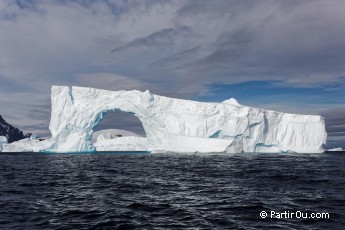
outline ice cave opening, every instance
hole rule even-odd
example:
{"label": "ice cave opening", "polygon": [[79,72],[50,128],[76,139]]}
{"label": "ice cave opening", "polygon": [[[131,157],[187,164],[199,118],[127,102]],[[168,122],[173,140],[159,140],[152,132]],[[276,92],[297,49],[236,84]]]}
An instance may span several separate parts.
{"label": "ice cave opening", "polygon": [[92,141],[92,145],[96,148],[97,151],[122,151],[126,150],[133,151],[147,151],[147,145],[146,134],[141,121],[133,114],[116,109],[105,112],[101,115],[100,120],[93,129]]}

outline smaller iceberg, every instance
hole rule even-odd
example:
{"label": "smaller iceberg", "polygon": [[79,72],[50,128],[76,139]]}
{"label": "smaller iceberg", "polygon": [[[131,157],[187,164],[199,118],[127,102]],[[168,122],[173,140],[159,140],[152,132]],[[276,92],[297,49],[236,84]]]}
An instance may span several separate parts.
{"label": "smaller iceberg", "polygon": [[340,147],[336,148],[329,149],[326,151],[335,151],[333,152],[338,151],[342,151],[344,150]]}
{"label": "smaller iceberg", "polygon": [[2,147],[2,152],[41,152],[52,144],[50,140],[42,140],[42,141],[36,138],[36,135],[32,135],[30,138],[26,138],[9,144],[3,144]]}
{"label": "smaller iceberg", "polygon": [[5,136],[0,136],[0,152],[1,152],[3,148],[3,144],[7,144],[7,140]]}
{"label": "smaller iceberg", "polygon": [[130,136],[126,137],[122,137],[111,139],[106,139],[100,140],[93,144],[96,149],[96,151],[149,151],[148,148],[148,142],[146,138],[142,137],[137,137]]}
{"label": "smaller iceberg", "polygon": [[94,143],[100,141],[100,140],[111,139],[122,137],[134,136],[135,137],[143,137],[138,134],[130,131],[118,129],[106,129],[98,131],[97,131],[93,133],[92,138],[92,142]]}
{"label": "smaller iceberg", "polygon": [[146,138],[139,135],[133,132],[117,129],[108,129],[106,130],[102,130],[94,133],[92,137],[93,145],[96,149],[96,151],[148,151],[148,142]]}

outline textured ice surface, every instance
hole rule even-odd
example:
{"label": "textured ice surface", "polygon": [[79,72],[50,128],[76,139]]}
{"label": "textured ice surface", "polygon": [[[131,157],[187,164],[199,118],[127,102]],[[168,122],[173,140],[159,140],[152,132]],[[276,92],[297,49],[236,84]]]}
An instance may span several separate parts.
{"label": "textured ice surface", "polygon": [[52,145],[52,143],[48,140],[39,141],[39,140],[31,138],[28,138],[13,142],[10,144],[5,144],[4,143],[2,152],[40,152],[46,149]]}
{"label": "textured ice surface", "polygon": [[313,152],[323,152],[327,135],[325,129],[324,120],[321,116],[289,114],[249,107],[238,104],[236,100],[232,99],[219,103],[208,103],[170,98],[151,94],[149,91],[142,92],[138,91],[109,91],[97,89],[80,87],[52,86],[52,105],[51,119],[49,128],[52,134],[52,144],[46,151],[61,152],[96,151],[91,140],[93,129],[102,118],[103,114],[111,110],[119,110],[131,113],[138,117],[142,123],[147,137],[149,151],[197,152]]}
{"label": "textured ice surface", "polygon": [[2,151],[3,145],[4,144],[8,143],[7,142],[7,140],[5,136],[0,136],[0,153]]}
{"label": "textured ice surface", "polygon": [[148,143],[147,139],[143,137],[128,136],[126,137],[121,137],[110,139],[98,139],[96,143],[94,143],[94,147],[95,146],[97,151],[148,151]]}
{"label": "textured ice surface", "polygon": [[112,139],[122,137],[132,136],[137,137],[141,137],[139,134],[129,131],[118,129],[104,129],[106,130],[101,130],[93,133],[92,138],[92,143],[107,139]]}
{"label": "textured ice surface", "polygon": [[99,131],[93,133],[92,140],[93,145],[97,151],[148,151],[148,144],[147,139],[133,132],[117,129],[108,129]]}

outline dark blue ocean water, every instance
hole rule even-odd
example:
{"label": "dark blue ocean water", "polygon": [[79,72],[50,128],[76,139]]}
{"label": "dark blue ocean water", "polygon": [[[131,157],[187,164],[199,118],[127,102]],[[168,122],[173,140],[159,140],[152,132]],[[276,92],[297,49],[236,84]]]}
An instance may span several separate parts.
{"label": "dark blue ocean water", "polygon": [[[2,153],[0,157],[0,229],[184,229],[255,229],[259,228],[270,229],[345,229],[345,153],[338,153],[285,155],[279,154],[240,154],[232,156],[222,155],[142,154],[44,154],[14,153],[10,154]],[[271,211],[280,212],[295,212],[300,211],[309,215],[313,213],[329,213],[329,218],[260,218],[261,211],[265,211],[270,215]]]}

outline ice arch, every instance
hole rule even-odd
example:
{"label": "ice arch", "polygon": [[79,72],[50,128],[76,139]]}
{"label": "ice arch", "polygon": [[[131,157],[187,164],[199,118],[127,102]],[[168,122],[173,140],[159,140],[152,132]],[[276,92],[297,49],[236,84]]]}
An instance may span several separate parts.
{"label": "ice arch", "polygon": [[148,137],[146,127],[152,124],[146,117],[145,108],[141,106],[142,103],[150,101],[152,96],[148,91],[144,93],[137,91],[109,91],[89,88],[75,87],[64,87],[52,86],[52,108],[51,119],[49,128],[52,134],[52,139],[54,143],[47,151],[62,152],[66,152],[95,151],[95,147],[93,146],[91,141],[93,130],[102,119],[104,115],[109,111],[120,111],[132,114],[138,118],[143,125],[146,134]]}
{"label": "ice arch", "polygon": [[142,125],[142,124],[138,118],[132,114],[131,113],[123,112],[119,110],[114,110],[116,111],[109,111],[105,113],[103,118],[94,129],[94,132],[104,130],[113,129],[122,130],[126,130],[130,132],[132,132],[144,137],[146,136],[146,134]]}
{"label": "ice arch", "polygon": [[90,88],[58,86],[52,86],[52,109],[51,120],[49,128],[52,134],[52,145],[45,151],[64,152],[96,151],[91,142],[92,130],[104,113],[110,110],[119,110],[130,113],[138,117],[142,124],[148,140],[149,150],[156,151],[195,152],[286,152],[290,151],[297,152],[323,152],[327,134],[325,130],[324,119],[319,116],[288,114],[254,108],[240,105],[233,99],[218,103],[207,103],[170,98],[151,94],[149,91],[142,92],[138,91],[109,91]]}
{"label": "ice arch", "polygon": [[100,134],[102,138],[109,138],[111,139],[117,137],[133,136],[140,137],[146,137],[146,134],[140,121],[137,117],[130,113],[120,111],[119,109],[114,111],[110,111],[106,112],[101,120],[96,126],[93,130],[92,141],[93,145],[97,140]]}

